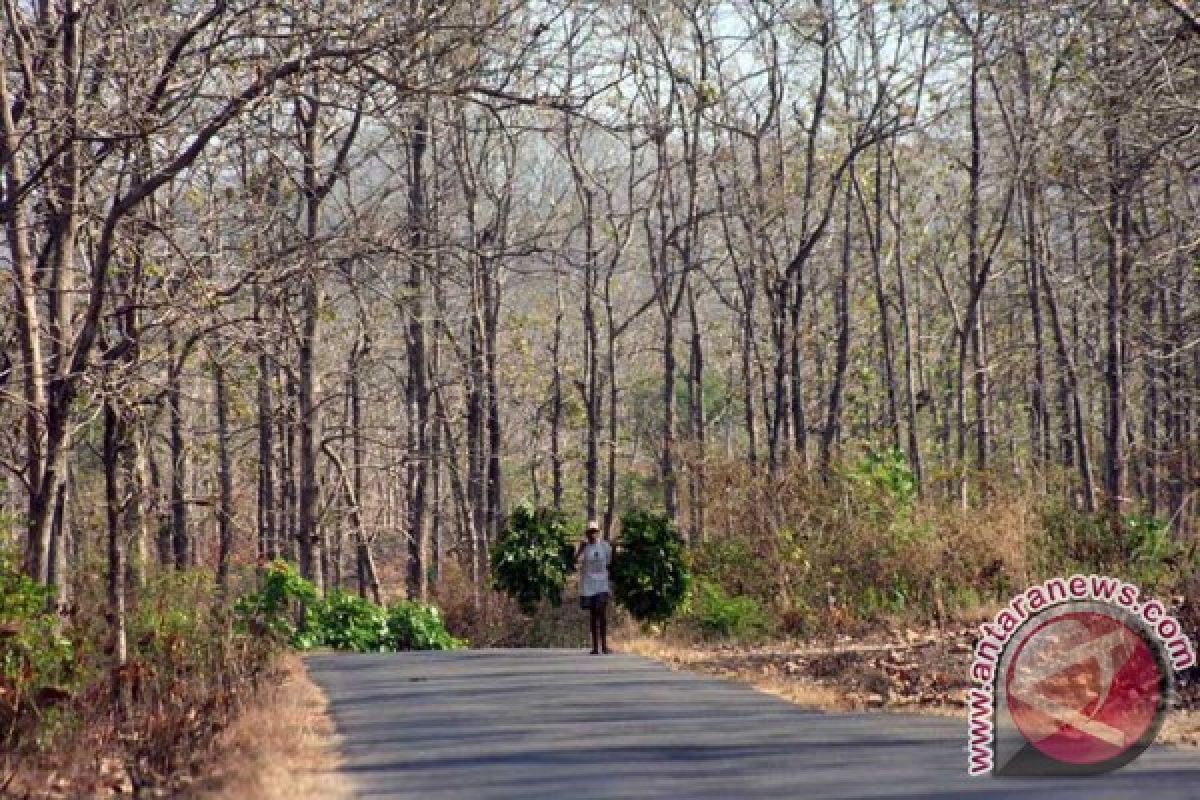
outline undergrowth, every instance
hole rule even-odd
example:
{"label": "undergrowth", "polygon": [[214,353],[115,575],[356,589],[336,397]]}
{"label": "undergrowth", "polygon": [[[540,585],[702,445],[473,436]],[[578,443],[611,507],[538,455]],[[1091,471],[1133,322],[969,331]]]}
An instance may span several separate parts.
{"label": "undergrowth", "polygon": [[1120,577],[1164,598],[1177,594],[1200,569],[1197,556],[1163,520],[1137,510],[1125,513],[1116,526],[1106,513],[1087,513],[1068,504],[1066,492],[1033,493],[1024,485],[974,481],[985,487],[965,511],[946,490],[952,476],[928,475],[923,496],[902,452],[881,450],[838,465],[826,481],[805,469],[785,469],[772,477],[741,462],[706,458],[705,537],[690,548],[691,568],[698,585],[677,622],[706,637],[755,638],[766,633],[807,636],[833,631],[846,632],[899,620],[929,624],[972,615],[1031,584],[1056,575],[1095,571]]}
{"label": "undergrowth", "polygon": [[[131,591],[126,620],[127,654],[125,666],[117,668],[101,582],[102,569],[88,571],[75,587],[74,604],[62,614],[48,611],[47,591],[21,575],[11,552],[0,556],[0,687],[0,784],[17,796],[37,797],[48,791],[83,797],[108,791],[171,790],[210,756],[212,741],[273,673],[274,644],[265,638],[233,630],[209,574],[199,571],[162,574]],[[117,715],[113,695],[115,681],[129,687],[125,715]],[[42,785],[49,775],[53,785]]]}
{"label": "undergrowth", "polygon": [[275,562],[264,572],[259,589],[238,599],[234,606],[238,630],[266,634],[301,651],[319,647],[358,652],[390,652],[408,650],[448,650],[465,647],[467,642],[448,633],[437,607],[411,601],[400,601],[385,609],[357,595],[337,590],[322,598],[313,584],[299,575],[293,566],[284,562]]}
{"label": "undergrowth", "polygon": [[[362,651],[456,648],[466,644],[448,633],[436,608],[404,601],[382,609],[354,595],[335,592],[324,598],[288,564],[276,563],[257,573],[245,571],[234,576],[228,605],[207,570],[166,571],[128,590],[126,665],[116,669],[101,569],[81,570],[72,608],[62,614],[49,611],[48,592],[22,575],[11,552],[0,552],[0,769],[0,796],[91,796],[113,791],[135,793],[152,790],[172,796],[216,754],[216,739],[264,685],[276,680],[278,654],[287,646],[303,649],[319,646]],[[115,713],[114,684],[127,685],[129,703],[122,718]]]}

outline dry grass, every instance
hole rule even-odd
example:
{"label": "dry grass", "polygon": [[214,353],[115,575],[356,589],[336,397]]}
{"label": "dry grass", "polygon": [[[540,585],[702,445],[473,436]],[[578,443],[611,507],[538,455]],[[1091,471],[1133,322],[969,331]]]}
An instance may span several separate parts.
{"label": "dry grass", "polygon": [[215,761],[216,769],[194,787],[188,796],[194,800],[348,800],[355,796],[347,780],[337,772],[336,734],[324,694],[311,680],[302,660],[294,654],[282,656],[282,680],[279,686],[264,691],[263,697],[223,733],[217,745],[223,755]]}

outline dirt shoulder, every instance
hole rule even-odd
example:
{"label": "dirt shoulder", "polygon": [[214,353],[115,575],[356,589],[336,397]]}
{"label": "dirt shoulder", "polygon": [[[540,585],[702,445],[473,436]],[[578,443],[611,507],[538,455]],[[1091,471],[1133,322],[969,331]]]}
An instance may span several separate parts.
{"label": "dirt shoulder", "polygon": [[[696,671],[736,680],[809,709],[828,711],[876,710],[950,716],[966,718],[966,704],[975,629],[966,627],[952,630],[892,630],[865,637],[838,636],[822,641],[784,641],[752,646],[675,641],[663,637],[631,636],[623,641],[622,649],[661,661],[672,668]],[[1189,684],[1180,689],[1180,708],[1171,711],[1158,738],[1162,743],[1200,747],[1200,685]]]}
{"label": "dirt shoulder", "polygon": [[324,694],[311,680],[302,659],[292,653],[282,656],[282,679],[278,685],[264,692],[261,700],[223,733],[218,744],[221,756],[214,760],[215,769],[192,787],[186,796],[192,800],[348,800],[355,797],[347,779],[338,773],[337,735]]}

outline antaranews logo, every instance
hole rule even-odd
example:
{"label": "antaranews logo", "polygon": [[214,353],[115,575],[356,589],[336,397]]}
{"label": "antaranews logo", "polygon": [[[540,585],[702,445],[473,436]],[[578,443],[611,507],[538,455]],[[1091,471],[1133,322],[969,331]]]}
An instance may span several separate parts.
{"label": "antaranews logo", "polygon": [[1110,576],[1077,575],[1046,581],[1019,594],[988,623],[982,625],[971,669],[973,687],[969,693],[968,772],[972,775],[1092,775],[1111,771],[1132,762],[1153,742],[1171,705],[1175,673],[1196,664],[1195,650],[1178,621],[1156,600],[1143,598],[1138,587]]}

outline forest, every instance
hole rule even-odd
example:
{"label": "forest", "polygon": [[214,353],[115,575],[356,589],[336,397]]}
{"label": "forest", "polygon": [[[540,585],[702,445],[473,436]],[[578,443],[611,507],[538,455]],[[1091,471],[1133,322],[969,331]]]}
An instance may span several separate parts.
{"label": "forest", "polygon": [[441,607],[450,632],[476,643],[523,643],[537,627],[494,587],[490,560],[516,507],[552,509],[621,541],[619,519],[632,508],[658,511],[679,533],[693,573],[701,631],[809,634],[898,616],[937,624],[1045,576],[1086,568],[1121,575],[1168,595],[1194,599],[1200,508],[1200,15],[1185,0],[561,0],[5,1],[0,34],[0,286],[0,489],[0,734],[30,743],[38,726],[63,730],[109,692],[118,731],[157,708],[159,731],[124,747],[149,751],[218,688],[231,715],[243,679],[254,683],[269,658],[230,627],[235,598],[261,588],[271,565],[325,597]]}

